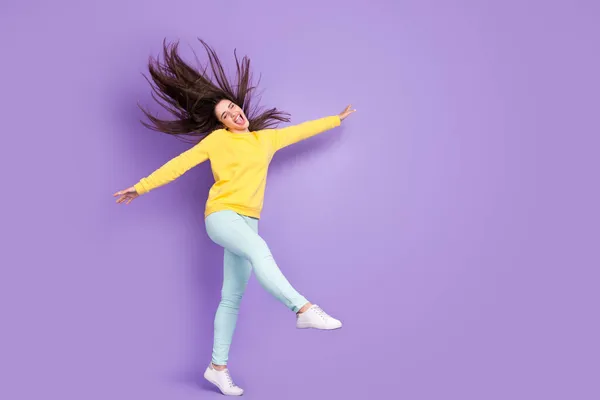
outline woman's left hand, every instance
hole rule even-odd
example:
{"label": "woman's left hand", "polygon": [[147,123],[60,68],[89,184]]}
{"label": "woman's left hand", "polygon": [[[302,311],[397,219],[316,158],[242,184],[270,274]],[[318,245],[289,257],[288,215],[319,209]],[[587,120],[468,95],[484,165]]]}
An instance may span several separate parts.
{"label": "woman's left hand", "polygon": [[357,110],[355,109],[351,109],[352,105],[348,105],[344,110],[343,112],[339,114],[340,120],[342,120],[342,121],[351,114]]}

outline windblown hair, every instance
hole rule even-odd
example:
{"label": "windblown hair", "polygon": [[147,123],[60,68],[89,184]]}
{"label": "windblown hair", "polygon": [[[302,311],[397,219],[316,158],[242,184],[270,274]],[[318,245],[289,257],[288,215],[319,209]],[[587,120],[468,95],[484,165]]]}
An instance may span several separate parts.
{"label": "windblown hair", "polygon": [[289,114],[273,108],[264,111],[253,103],[253,94],[256,87],[252,85],[252,76],[250,70],[250,60],[245,55],[240,62],[234,50],[236,65],[236,81],[233,85],[228,79],[216,52],[205,42],[199,39],[207,53],[208,65],[195,69],[183,60],[178,52],[178,42],[170,44],[163,42],[163,63],[151,57],[148,66],[151,79],[146,77],[152,88],[152,98],[174,116],[174,120],[159,119],[140,106],[149,122],[142,121],[143,125],[152,130],[161,132],[181,138],[187,141],[199,142],[215,130],[223,127],[215,113],[215,106],[222,100],[229,100],[241,107],[249,121],[249,129],[253,131],[270,128],[281,122],[289,122]]}

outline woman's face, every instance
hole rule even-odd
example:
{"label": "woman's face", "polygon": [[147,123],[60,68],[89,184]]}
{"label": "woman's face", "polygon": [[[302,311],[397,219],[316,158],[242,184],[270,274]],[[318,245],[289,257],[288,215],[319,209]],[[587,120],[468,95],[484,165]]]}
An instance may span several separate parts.
{"label": "woman's face", "polygon": [[215,106],[215,113],[218,119],[226,128],[232,132],[248,132],[249,123],[242,109],[234,103],[228,100],[222,100]]}

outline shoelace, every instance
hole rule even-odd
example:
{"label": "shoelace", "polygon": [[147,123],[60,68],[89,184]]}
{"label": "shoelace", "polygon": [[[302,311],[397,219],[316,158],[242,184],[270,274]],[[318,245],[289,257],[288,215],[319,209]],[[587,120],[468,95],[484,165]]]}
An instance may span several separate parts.
{"label": "shoelace", "polygon": [[314,309],[317,314],[320,315],[323,320],[327,320],[330,316],[322,309],[318,306],[315,306]]}
{"label": "shoelace", "polygon": [[224,371],[229,384],[231,388],[236,387],[236,386],[231,377],[228,370],[227,369]]}

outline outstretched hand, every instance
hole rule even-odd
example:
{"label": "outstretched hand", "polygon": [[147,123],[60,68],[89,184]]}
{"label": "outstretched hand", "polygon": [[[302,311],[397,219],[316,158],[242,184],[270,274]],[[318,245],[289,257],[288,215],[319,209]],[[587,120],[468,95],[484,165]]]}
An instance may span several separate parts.
{"label": "outstretched hand", "polygon": [[340,120],[342,120],[342,121],[351,114],[357,110],[355,109],[351,109],[352,105],[348,105],[344,110],[343,112],[339,114]]}
{"label": "outstretched hand", "polygon": [[125,202],[126,205],[136,198],[140,196],[139,195],[135,188],[133,186],[128,188],[121,191],[116,192],[113,196],[115,197],[119,197],[116,202],[121,203]]}

